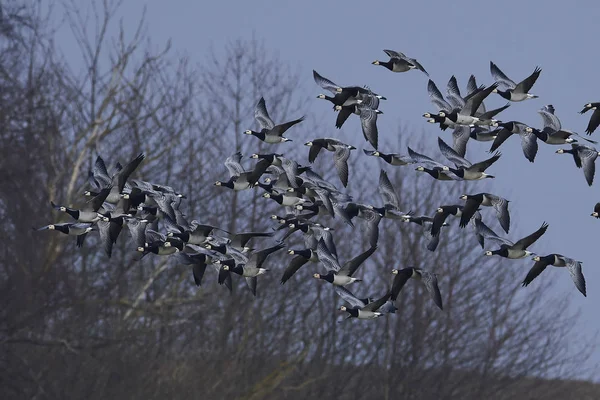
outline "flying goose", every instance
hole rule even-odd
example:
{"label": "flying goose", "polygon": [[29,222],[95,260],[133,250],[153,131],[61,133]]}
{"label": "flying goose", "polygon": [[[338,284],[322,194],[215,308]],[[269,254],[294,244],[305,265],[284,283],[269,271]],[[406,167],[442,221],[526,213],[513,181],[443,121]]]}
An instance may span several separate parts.
{"label": "flying goose", "polygon": [[145,155],[142,153],[119,170],[111,179],[112,188],[108,195],[104,201],[112,204],[116,204],[120,201],[123,196],[123,191],[125,187],[127,181],[129,177],[138,167],[145,158]]}
{"label": "flying goose", "polygon": [[267,192],[262,195],[262,197],[271,199],[275,201],[279,204],[286,207],[292,207],[298,204],[301,204],[307,201],[301,197],[291,193],[287,192],[284,194],[269,193]]}
{"label": "flying goose", "polygon": [[526,249],[537,241],[546,231],[548,227],[548,224],[544,222],[540,228],[535,232],[521,239],[514,243],[506,239],[491,235],[485,236],[485,240],[491,241],[500,244],[500,249],[492,251],[485,251],[485,256],[490,256],[497,255],[505,258],[516,259],[524,258],[535,254]]}
{"label": "flying goose", "polygon": [[[472,74],[469,79],[469,83],[467,87],[467,96],[463,98],[462,96],[455,76],[453,75],[450,79],[447,85],[447,93],[446,98],[454,109],[462,109],[465,105],[469,98],[485,88],[484,86],[478,87],[476,83],[475,78]],[[483,100],[477,110],[475,110],[473,115],[480,120],[475,122],[476,125],[492,125],[496,121],[492,119],[498,114],[510,106],[509,102],[503,106],[493,110],[487,111],[483,102]]]}
{"label": "flying goose", "polygon": [[336,139],[328,138],[324,138],[320,139],[315,139],[304,144],[310,147],[309,154],[309,162],[313,163],[322,148],[335,153],[333,156],[335,166],[338,172],[338,175],[345,188],[348,183],[348,176],[349,174],[347,161],[350,155],[350,151],[356,149],[356,147],[346,144]]}
{"label": "flying goose", "polygon": [[486,174],[484,171],[500,158],[501,154],[497,153],[489,159],[474,164],[462,157],[439,137],[438,138],[438,144],[441,152],[447,159],[455,164],[456,169],[448,169],[457,176],[466,180],[478,180],[488,178],[494,178],[494,176]]}
{"label": "flying goose", "polygon": [[490,70],[492,75],[495,80],[501,87],[506,88],[506,90],[501,90],[495,89],[494,92],[497,93],[504,98],[510,101],[517,102],[523,101],[529,99],[537,98],[539,96],[528,93],[538,78],[541,72],[541,68],[536,67],[533,73],[522,81],[517,84],[506,76],[497,66],[497,65],[490,61]]}
{"label": "flying goose", "polygon": [[392,294],[389,291],[379,299],[371,302],[365,301],[367,299],[359,299],[344,287],[336,286],[334,288],[337,294],[348,303],[352,306],[350,307],[342,306],[338,309],[341,311],[345,311],[349,314],[346,319],[352,318],[363,319],[374,319],[384,315],[386,312],[380,309],[384,306]]}
{"label": "flying goose", "polygon": [[575,285],[580,292],[586,297],[586,285],[582,270],[582,262],[576,260],[556,253],[541,257],[539,256],[532,257],[535,262],[536,261],[533,267],[529,271],[522,284],[523,288],[527,286],[550,265],[557,267],[566,267],[568,270]]}
{"label": "flying goose", "polygon": [[590,110],[594,110],[591,116],[590,120],[586,129],[586,134],[590,135],[597,129],[600,124],[600,102],[593,103],[589,103],[585,104],[583,110],[579,114],[583,114]]}
{"label": "flying goose", "polygon": [[363,149],[363,152],[368,156],[378,157],[382,159],[387,163],[393,166],[401,166],[410,164],[414,164],[416,162],[410,156],[398,154],[399,153],[384,153],[380,151],[376,150],[369,150]]}
{"label": "flying goose", "polygon": [[361,98],[354,103],[349,105],[335,105],[334,108],[335,111],[339,111],[338,115],[336,119],[336,128],[340,129],[348,118],[353,114],[360,115],[360,111],[358,108],[358,106],[374,110],[378,113],[382,113],[378,109],[380,103],[380,99],[375,95],[371,92],[368,93],[363,95],[362,94]]}
{"label": "flying goose", "polygon": [[227,181],[216,181],[214,185],[228,188],[235,191],[250,189],[256,185],[263,174],[270,165],[269,160],[261,159],[252,170],[244,170],[240,162],[242,157],[241,152],[237,152],[226,159],[225,164],[231,178]]}
{"label": "flying goose", "polygon": [[285,247],[284,243],[279,243],[276,245],[259,251],[253,252],[244,264],[236,263],[234,259],[224,260],[225,261],[217,260],[213,262],[216,264],[223,264],[219,274],[219,283],[222,284],[225,280],[230,271],[242,276],[246,279],[247,284],[253,295],[256,296],[257,276],[262,275],[270,270],[261,267],[269,256]]}
{"label": "flying goose", "polygon": [[449,167],[431,159],[431,158],[422,154],[416,152],[409,147],[407,147],[409,156],[414,160],[415,160],[415,164],[418,164],[416,171],[425,172],[437,180],[463,180],[450,171]]}
{"label": "flying goose", "polygon": [[595,161],[600,153],[594,148],[590,146],[573,143],[572,145],[572,149],[560,149],[555,152],[561,154],[567,153],[572,154],[576,165],[578,168],[582,168],[584,173],[585,178],[589,186],[592,186],[595,173]]}
{"label": "flying goose", "polygon": [[326,268],[328,272],[325,274],[314,273],[313,277],[317,279],[321,279],[337,286],[344,286],[356,282],[361,282],[362,280],[352,276],[363,263],[367,259],[377,250],[377,247],[372,247],[340,266],[337,256],[333,255],[327,247],[323,239],[320,239],[316,250],[319,261]]}
{"label": "flying goose", "polygon": [[481,206],[493,207],[496,211],[496,215],[499,222],[504,231],[508,234],[510,225],[510,217],[508,209],[509,200],[489,193],[477,193],[479,194],[470,195],[464,194],[459,198],[466,201],[465,205],[463,209],[459,226],[463,228],[467,225],[475,213],[479,208]]}
{"label": "flying goose", "polygon": [[597,144],[597,142],[583,137],[576,133],[575,132],[563,129],[560,120],[555,114],[555,108],[553,105],[549,104],[537,111],[541,117],[543,122],[543,127],[541,131],[534,128],[528,127],[524,130],[529,133],[533,133],[541,140],[547,144],[554,145],[558,145],[577,142],[578,141],[571,136],[576,136],[593,144]]}
{"label": "flying goose", "polygon": [[[336,106],[336,110],[341,111],[338,117],[348,115],[352,113],[357,114],[360,118],[363,135],[366,141],[370,143],[374,148],[378,148],[378,131],[376,123],[378,114],[383,114],[383,112],[377,109],[374,109],[361,103],[356,105],[349,106],[349,110],[339,106]],[[341,122],[336,122],[336,126],[338,129],[345,120],[343,117]]]}
{"label": "flying goose", "polygon": [[497,85],[495,83],[486,88],[469,95],[465,100],[464,105],[460,108],[452,108],[450,111],[442,110],[437,114],[456,125],[465,125],[469,126],[477,123],[486,124],[491,124],[495,121],[489,120],[484,122],[485,118],[481,118],[474,116],[483,101],[492,91],[496,90]]}
{"label": "flying goose", "polygon": [[518,134],[521,139],[521,144],[524,156],[531,162],[533,163],[535,159],[538,150],[537,137],[534,133],[527,130],[528,126],[523,123],[515,121],[511,121],[504,123],[498,123],[499,128],[496,131],[496,137],[489,151],[491,153],[497,150],[508,138],[514,134]]}
{"label": "flying goose", "polygon": [[214,263],[217,259],[208,254],[199,252],[197,253],[190,253],[183,251],[181,252],[177,252],[175,256],[178,264],[187,265],[191,265],[194,282],[198,287],[201,286],[202,281],[207,265]]}
{"label": "flying goose", "polygon": [[391,292],[391,300],[395,302],[400,292],[409,279],[413,278],[422,282],[430,296],[438,308],[443,309],[442,299],[438,285],[437,275],[418,268],[410,267],[409,268],[399,269],[393,269],[391,273],[395,275],[393,282]]}
{"label": "flying goose", "polygon": [[226,233],[230,233],[218,227],[208,225],[200,224],[195,220],[187,227],[182,226],[175,223],[169,218],[164,218],[163,221],[165,224],[168,232],[166,237],[177,237],[187,244],[199,245],[203,245],[210,236],[214,230],[219,230]]}
{"label": "flying goose", "polygon": [[87,201],[82,209],[75,209],[63,206],[58,206],[51,201],[51,206],[55,209],[68,214],[75,220],[81,223],[93,223],[105,218],[98,211],[102,206],[112,187],[109,186],[99,191],[98,195]]}
{"label": "flying goose", "polygon": [[254,115],[255,119],[260,125],[260,131],[246,130],[243,134],[251,135],[256,137],[265,143],[274,144],[290,141],[292,140],[282,136],[290,127],[303,121],[304,120],[304,116],[298,119],[277,125],[276,126],[270,117],[266,108],[264,97],[261,97],[256,106]]}
{"label": "flying goose", "polygon": [[379,236],[379,224],[384,214],[370,205],[361,204],[353,202],[348,202],[345,207],[344,210],[348,218],[351,219],[357,217],[362,222],[362,226],[366,233],[371,247],[375,247],[377,245]]}
{"label": "flying goose", "polygon": [[594,212],[590,215],[598,219],[600,218],[600,201],[598,204],[597,202],[594,208]]}
{"label": "flying goose", "polygon": [[371,63],[374,65],[380,65],[384,67],[393,72],[398,72],[396,73],[411,71],[409,70],[416,69],[422,71],[425,75],[430,76],[424,68],[416,59],[410,58],[403,54],[403,53],[391,50],[382,50],[391,58],[387,62],[376,60]]}
{"label": "flying goose", "polygon": [[326,96],[319,95],[318,98],[327,99],[336,105],[345,106],[357,103],[357,100],[362,100],[364,95],[373,95],[382,100],[386,100],[386,98],[371,91],[370,89],[357,86],[342,87],[334,83],[330,80],[322,76],[313,69],[313,78],[318,85],[334,94],[335,98],[329,98]]}
{"label": "flying goose", "polygon": [[[151,253],[161,256],[168,256],[180,251],[183,251],[184,247],[184,243],[176,238],[169,238],[169,240],[160,240],[148,242],[143,246],[138,246],[137,251],[141,253],[142,258],[148,254]],[[148,235],[154,231],[149,230],[146,232],[147,240],[148,240]],[[137,259],[138,261],[141,259]]]}
{"label": "flying goose", "polygon": [[85,239],[86,235],[94,229],[91,223],[61,223],[57,224],[52,224],[44,226],[40,228],[36,229],[37,231],[48,230],[55,230],[67,235],[77,236],[77,247],[82,247]]}
{"label": "flying goose", "polygon": [[[433,223],[434,217],[424,216],[425,215],[420,216],[404,215],[402,219],[403,222],[411,222],[421,226],[422,228],[422,234],[428,241],[426,248],[430,251],[434,252],[439,244],[440,239],[440,235],[434,236],[431,234],[431,230]],[[442,227],[448,226],[450,224],[443,222]]]}

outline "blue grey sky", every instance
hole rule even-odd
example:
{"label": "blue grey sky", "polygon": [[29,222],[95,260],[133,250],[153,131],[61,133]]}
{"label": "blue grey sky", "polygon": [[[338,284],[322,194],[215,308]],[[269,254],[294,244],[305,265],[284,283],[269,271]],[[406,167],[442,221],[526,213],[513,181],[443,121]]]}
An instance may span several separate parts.
{"label": "blue grey sky", "polygon": [[[254,36],[292,65],[302,71],[303,91],[313,97],[323,91],[312,81],[312,68],[341,85],[368,85],[375,91],[389,98],[379,106],[386,113],[379,118],[379,136],[396,135],[398,122],[404,123],[408,143],[419,141],[422,135],[428,135],[432,154],[437,155],[437,136],[451,141],[450,131],[443,132],[420,117],[425,111],[438,111],[431,105],[426,89],[427,77],[419,71],[397,74],[370,64],[375,59],[387,59],[382,49],[394,49],[419,59],[443,92],[450,76],[455,74],[463,90],[470,73],[476,75],[479,84],[490,85],[493,81],[488,67],[492,59],[509,77],[518,82],[530,74],[538,64],[543,70],[533,90],[541,98],[514,104],[499,117],[504,120],[517,120],[539,128],[542,120],[536,111],[544,105],[553,104],[564,128],[583,133],[590,116],[577,114],[586,102],[600,101],[600,91],[597,67],[600,63],[600,53],[596,49],[597,23],[600,13],[597,1],[549,2],[507,0],[500,2],[468,1],[437,2],[405,1],[265,1],[174,1],[148,0],[124,2],[121,14],[127,26],[135,24],[141,15],[142,4],[147,5],[148,31],[156,45],[171,37],[175,50],[188,53],[192,62],[202,63],[211,47],[218,53],[229,41]],[[541,144],[535,163],[531,165],[523,156],[518,138],[511,138],[501,148],[504,157],[488,171],[497,176],[489,190],[510,199],[514,233],[522,236],[534,231],[546,220],[551,226],[532,250],[542,254],[557,252],[582,261],[589,295],[585,299],[575,288],[566,270],[550,268],[538,279],[557,279],[560,289],[571,294],[573,306],[581,310],[578,330],[589,337],[600,329],[598,315],[600,271],[597,261],[600,222],[590,216],[595,203],[600,201],[600,176],[594,187],[588,187],[581,170],[576,169],[571,156],[554,154],[559,147]],[[483,159],[490,143],[469,143],[468,158]],[[528,259],[503,263],[508,268],[522,268],[524,275],[533,262]],[[494,94],[485,102],[490,110],[506,103],[500,96]],[[592,365],[600,363],[600,348],[592,348]],[[315,98],[313,110],[317,113],[328,107]],[[325,128],[323,136],[335,135],[332,116],[331,127]],[[345,130],[359,130],[358,125],[350,122]],[[600,139],[600,129],[591,138]],[[394,152],[405,149],[381,149]]]}

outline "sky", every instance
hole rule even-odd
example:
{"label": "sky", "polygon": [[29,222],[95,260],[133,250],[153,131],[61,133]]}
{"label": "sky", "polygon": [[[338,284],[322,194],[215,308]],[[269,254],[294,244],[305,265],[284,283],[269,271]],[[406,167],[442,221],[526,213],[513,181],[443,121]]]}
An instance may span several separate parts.
{"label": "sky", "polygon": [[[578,115],[584,104],[600,100],[598,69],[600,54],[595,40],[600,9],[596,1],[559,2],[517,1],[490,2],[457,0],[452,2],[358,1],[228,1],[208,2],[191,0],[183,1],[139,0],[123,3],[120,13],[125,23],[134,25],[141,17],[143,4],[147,6],[146,20],[153,43],[163,43],[170,38],[176,51],[188,54],[192,62],[203,63],[212,47],[218,56],[230,41],[255,37],[292,66],[303,72],[301,78],[304,91],[314,97],[323,91],[312,80],[312,68],[342,86],[367,85],[389,99],[379,105],[384,114],[378,120],[380,136],[396,135],[398,123],[404,124],[408,143],[419,141],[423,134],[430,135],[431,154],[438,157],[437,136],[451,143],[450,130],[443,132],[420,116],[426,111],[436,111],[426,94],[427,77],[419,71],[396,74],[370,63],[375,59],[388,60],[382,49],[398,50],[419,60],[443,92],[450,76],[455,74],[463,91],[470,74],[475,74],[479,84],[492,84],[488,63],[493,60],[511,79],[519,82],[540,66],[543,71],[531,92],[539,95],[538,99],[513,104],[499,116],[504,120],[517,120],[541,129],[541,118],[536,111],[546,104],[553,104],[564,128],[583,134],[591,114]],[[570,294],[573,307],[582,313],[575,331],[588,338],[600,330],[598,307],[600,300],[600,267],[597,263],[600,222],[590,216],[596,202],[600,202],[600,176],[596,185],[589,187],[570,156],[554,154],[559,147],[541,143],[535,163],[531,164],[523,157],[519,138],[510,138],[500,149],[504,155],[488,172],[496,176],[489,190],[510,200],[511,214],[517,236],[508,236],[514,241],[538,229],[544,220],[550,224],[548,231],[530,250],[543,254],[558,253],[582,261],[588,292],[586,299],[575,288],[566,270],[549,267],[539,279],[557,279],[559,289]],[[467,157],[477,161],[487,157],[490,143],[469,143]],[[488,109],[499,107],[507,102],[494,93],[486,102]],[[592,353],[589,367],[600,364],[600,345],[588,350]],[[516,265],[525,272],[534,262],[520,259]],[[314,111],[323,110],[322,100],[315,99]],[[78,50],[66,48],[65,54],[76,58]],[[402,149],[380,149],[389,152],[406,152]],[[600,129],[591,137],[600,140]],[[337,135],[333,127],[326,136]]]}

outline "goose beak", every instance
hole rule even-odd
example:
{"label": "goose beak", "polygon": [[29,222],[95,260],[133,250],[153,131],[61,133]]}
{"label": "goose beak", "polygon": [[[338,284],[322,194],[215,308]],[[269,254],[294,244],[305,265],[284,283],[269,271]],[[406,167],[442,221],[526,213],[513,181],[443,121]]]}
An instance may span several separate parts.
{"label": "goose beak", "polygon": [[380,61],[376,60],[371,63],[374,65],[380,65]]}

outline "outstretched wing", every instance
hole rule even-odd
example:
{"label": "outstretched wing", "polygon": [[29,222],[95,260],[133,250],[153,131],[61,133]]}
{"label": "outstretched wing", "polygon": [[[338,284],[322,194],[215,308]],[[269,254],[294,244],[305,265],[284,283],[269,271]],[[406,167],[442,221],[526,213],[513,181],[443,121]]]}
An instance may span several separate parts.
{"label": "outstretched wing", "polygon": [[339,296],[348,303],[354,308],[362,308],[366,305],[363,301],[359,299],[349,291],[349,290],[342,286],[334,285],[334,289]]}
{"label": "outstretched wing", "polygon": [[545,221],[540,228],[535,232],[530,235],[519,240],[512,247],[517,250],[525,250],[539,239],[546,231],[548,227],[548,225]]}
{"label": "outstretched wing", "polygon": [[334,83],[330,80],[326,78],[325,78],[319,74],[314,70],[313,71],[313,77],[315,81],[318,85],[324,89],[329,91],[334,94],[336,94],[341,87]]}
{"label": "outstretched wing", "polygon": [[392,205],[396,209],[400,209],[400,204],[399,199],[395,191],[393,186],[390,181],[386,172],[382,169],[380,172],[378,191],[382,198],[385,205]]}
{"label": "outstretched wing", "polygon": [[515,82],[510,79],[499,69],[497,65],[490,61],[490,70],[492,75],[494,79],[498,84],[504,88],[509,89],[513,89],[517,86]]}
{"label": "outstretched wing", "polygon": [[266,108],[265,100],[262,96],[255,107],[255,112],[254,117],[261,127],[263,129],[271,130],[275,125],[270,117]]}
{"label": "outstretched wing", "polygon": [[438,142],[439,148],[441,152],[444,156],[446,158],[450,161],[454,163],[457,168],[468,168],[472,166],[471,162],[462,157],[440,137],[438,137]]}

